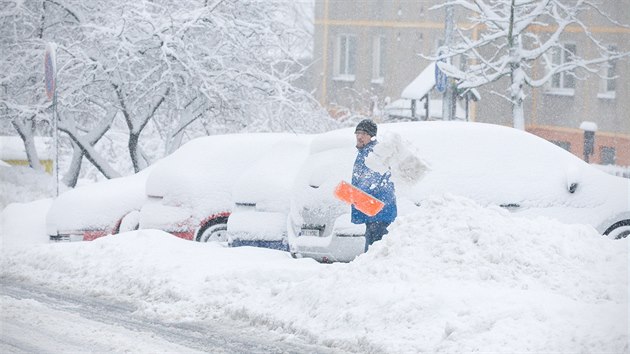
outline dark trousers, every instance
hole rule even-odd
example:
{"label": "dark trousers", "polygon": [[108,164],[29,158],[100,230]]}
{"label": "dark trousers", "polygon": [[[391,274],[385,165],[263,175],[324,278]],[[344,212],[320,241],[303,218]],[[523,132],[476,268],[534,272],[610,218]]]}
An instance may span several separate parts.
{"label": "dark trousers", "polygon": [[370,245],[377,241],[381,240],[384,235],[388,233],[387,227],[391,224],[390,223],[382,222],[374,222],[370,223],[366,223],[365,241],[365,251],[366,253]]}

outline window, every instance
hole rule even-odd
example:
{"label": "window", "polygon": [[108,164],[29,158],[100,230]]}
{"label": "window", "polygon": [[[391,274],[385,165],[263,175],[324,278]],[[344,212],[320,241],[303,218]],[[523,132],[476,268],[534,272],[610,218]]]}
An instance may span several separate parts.
{"label": "window", "polygon": [[600,153],[600,164],[605,165],[614,165],[616,162],[616,153],[615,148],[611,147],[607,147],[605,146],[601,148]]}
{"label": "window", "polygon": [[355,79],[356,61],[356,55],[357,41],[355,36],[347,35],[340,35],[337,40],[335,56],[335,72],[336,76],[335,79],[342,80],[352,81]]}
{"label": "window", "polygon": [[[604,64],[602,69],[603,79],[600,88],[600,92],[598,97],[603,98],[615,98],[616,92],[617,60],[610,60]],[[613,45],[608,47],[609,52],[616,53],[617,51],[617,47]]]}
{"label": "window", "polygon": [[570,152],[571,144],[567,141],[555,141],[553,140],[549,142],[551,142],[556,145]]}
{"label": "window", "polygon": [[372,55],[373,59],[372,64],[372,83],[382,84],[384,80],[385,64],[385,52],[386,48],[385,43],[385,37],[380,36],[376,36],[373,40],[373,51]]}
{"label": "window", "polygon": [[[576,79],[572,70],[559,72],[553,75],[551,81],[551,88],[555,91],[565,91],[569,93],[573,93],[576,86]],[[552,59],[553,69],[564,64],[571,62],[576,54],[577,49],[575,44],[564,44],[555,48],[552,52]]]}

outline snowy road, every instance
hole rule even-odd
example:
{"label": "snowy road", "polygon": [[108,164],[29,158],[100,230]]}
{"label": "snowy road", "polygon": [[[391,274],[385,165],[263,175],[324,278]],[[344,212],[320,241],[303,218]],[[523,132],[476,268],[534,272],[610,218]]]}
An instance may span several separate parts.
{"label": "snowy road", "polygon": [[140,352],[202,352],[225,353],[336,353],[340,351],[306,344],[298,338],[258,330],[233,321],[184,323],[166,323],[142,318],[134,313],[134,308],[126,304],[91,298],[85,298],[57,292],[47,289],[24,285],[2,279],[0,283],[0,352],[6,353],[101,352],[121,352],[125,351]]}

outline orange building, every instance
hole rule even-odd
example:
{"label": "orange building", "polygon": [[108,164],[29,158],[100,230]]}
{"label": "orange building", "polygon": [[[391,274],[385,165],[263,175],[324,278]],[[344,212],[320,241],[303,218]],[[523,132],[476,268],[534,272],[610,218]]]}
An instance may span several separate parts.
{"label": "orange building", "polygon": [[[444,10],[430,10],[433,6],[444,2],[436,0],[366,0],[358,1],[315,0],[314,56],[313,75],[316,95],[322,104],[335,114],[346,109],[372,114],[395,102],[399,104],[404,89],[432,63],[421,55],[434,56],[444,37]],[[555,143],[584,159],[584,130],[579,127],[586,121],[596,124],[593,153],[588,156],[591,163],[630,166],[630,59],[601,63],[601,74],[613,79],[603,79],[594,73],[578,72],[578,78],[572,80],[562,75],[543,87],[527,89],[524,105],[526,130]],[[509,78],[478,89],[480,100],[469,104],[466,120],[512,126],[511,103],[489,92],[505,92]],[[630,52],[630,28],[613,26],[594,11],[584,15],[583,21],[599,41],[622,52]],[[581,28],[572,25],[564,31],[559,41],[568,48],[584,57],[592,56],[596,50]],[[630,0],[603,1],[600,9],[622,24],[630,24]],[[435,89],[428,91],[430,106],[440,105],[441,95]],[[467,26],[466,15],[456,8],[456,26]],[[419,115],[417,119],[423,119],[422,111],[434,111],[415,101]],[[545,66],[538,62],[533,64],[533,71],[543,72]],[[541,27],[530,29],[543,34],[550,29]],[[428,119],[440,119],[441,115],[430,114]],[[461,101],[460,108],[466,106]]]}

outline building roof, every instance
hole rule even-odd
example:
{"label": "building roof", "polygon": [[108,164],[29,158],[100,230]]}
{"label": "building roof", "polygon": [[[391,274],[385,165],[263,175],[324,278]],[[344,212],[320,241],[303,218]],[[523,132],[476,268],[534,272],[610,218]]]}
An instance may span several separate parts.
{"label": "building roof", "polygon": [[401,98],[408,99],[419,99],[425,96],[436,84],[435,79],[435,62],[431,62],[406,88],[402,91]]}

